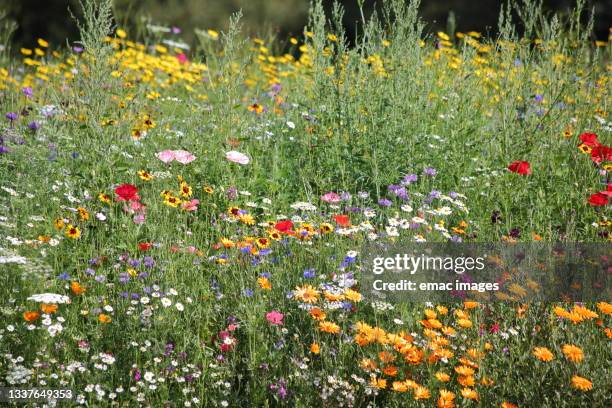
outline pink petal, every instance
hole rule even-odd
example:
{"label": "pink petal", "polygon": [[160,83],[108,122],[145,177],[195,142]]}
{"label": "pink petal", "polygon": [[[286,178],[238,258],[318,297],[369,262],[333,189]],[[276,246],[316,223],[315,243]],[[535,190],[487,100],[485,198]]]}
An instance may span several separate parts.
{"label": "pink petal", "polygon": [[237,164],[245,165],[249,163],[250,161],[249,157],[244,154],[237,151],[230,151],[226,153],[226,159],[232,162],[239,163]]}
{"label": "pink petal", "polygon": [[183,150],[177,150],[175,151],[174,152],[174,156],[177,161],[182,164],[187,164],[195,160],[196,158],[194,155],[187,151]]}
{"label": "pink petal", "polygon": [[175,159],[175,152],[171,150],[165,150],[156,154],[156,157],[165,163],[169,163]]}

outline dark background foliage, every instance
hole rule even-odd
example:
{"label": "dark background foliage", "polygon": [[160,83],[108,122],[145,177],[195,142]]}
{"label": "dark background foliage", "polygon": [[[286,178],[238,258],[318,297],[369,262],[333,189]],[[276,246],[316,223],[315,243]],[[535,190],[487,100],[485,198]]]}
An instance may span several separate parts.
{"label": "dark background foliage", "polygon": [[[113,0],[118,24],[134,34],[138,26],[143,26],[148,22],[180,27],[188,41],[193,39],[193,28],[206,28],[222,29],[227,26],[228,17],[242,8],[244,25],[251,34],[285,36],[289,34],[300,34],[306,22],[309,5],[309,0]],[[80,12],[79,0],[0,0],[0,9],[8,10],[9,17],[19,25],[14,37],[15,44],[29,46],[39,37],[44,38],[55,44],[78,39],[76,26],[67,8],[78,16]],[[448,29],[449,15],[453,15],[457,31],[475,30],[485,33],[494,33],[502,0],[423,0],[420,8],[422,17],[427,23],[427,30]],[[588,8],[594,7],[596,18],[596,37],[606,40],[612,16],[612,0],[587,0]],[[357,0],[341,1],[346,10],[344,23],[350,38],[354,36],[355,24],[360,18]],[[567,12],[574,3],[570,0],[543,0],[547,11]],[[383,1],[365,0],[366,14],[370,13],[375,6]],[[326,6],[331,7],[332,1],[325,1]]]}

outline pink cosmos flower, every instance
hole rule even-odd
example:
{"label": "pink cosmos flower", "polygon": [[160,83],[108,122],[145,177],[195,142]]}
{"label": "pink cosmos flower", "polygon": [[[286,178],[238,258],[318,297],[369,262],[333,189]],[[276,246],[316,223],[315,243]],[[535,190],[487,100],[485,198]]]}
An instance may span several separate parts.
{"label": "pink cosmos flower", "polygon": [[191,201],[187,201],[183,203],[182,203],[181,207],[185,210],[189,212],[197,211],[199,203],[199,200],[197,199],[192,199]]}
{"label": "pink cosmos flower", "polygon": [[136,214],[133,218],[133,222],[138,225],[140,225],[144,223],[146,219],[146,217],[144,213],[138,213],[140,214]]}
{"label": "pink cosmos flower", "polygon": [[175,160],[182,164],[188,164],[196,159],[194,155],[187,151],[183,150],[174,150]]}
{"label": "pink cosmos flower", "polygon": [[169,163],[175,159],[174,151],[172,150],[165,150],[156,154],[156,157],[165,163]]}
{"label": "pink cosmos flower", "polygon": [[269,323],[273,325],[282,325],[283,323],[284,314],[281,313],[277,311],[273,310],[273,311],[269,312],[266,314],[266,318]]}
{"label": "pink cosmos flower", "polygon": [[330,204],[336,204],[340,202],[341,198],[337,193],[333,192],[329,192],[320,197],[322,201],[323,201]]}
{"label": "pink cosmos flower", "polygon": [[182,164],[187,164],[195,160],[196,158],[194,155],[187,151],[183,150],[165,150],[156,154],[156,157],[160,160],[165,163],[169,163],[175,160]]}
{"label": "pink cosmos flower", "polygon": [[249,157],[244,154],[237,151],[230,151],[226,153],[226,159],[232,162],[239,163],[237,164],[245,165],[249,163],[250,161]]}

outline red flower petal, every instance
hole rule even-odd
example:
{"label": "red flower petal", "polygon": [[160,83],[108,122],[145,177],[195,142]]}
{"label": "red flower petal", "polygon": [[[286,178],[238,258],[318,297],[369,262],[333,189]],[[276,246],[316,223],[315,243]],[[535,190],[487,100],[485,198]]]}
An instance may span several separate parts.
{"label": "red flower petal", "polygon": [[521,175],[527,175],[531,174],[530,166],[530,162],[524,161],[516,160],[508,166],[508,170],[512,172],[517,173]]}
{"label": "red flower petal", "polygon": [[591,195],[588,201],[590,205],[595,206],[603,206],[608,205],[609,201],[608,197],[604,194],[600,193],[596,193]]}

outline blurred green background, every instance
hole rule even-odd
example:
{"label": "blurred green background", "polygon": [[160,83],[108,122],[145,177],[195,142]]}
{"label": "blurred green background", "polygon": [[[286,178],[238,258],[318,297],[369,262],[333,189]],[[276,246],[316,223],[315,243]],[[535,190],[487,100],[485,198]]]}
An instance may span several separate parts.
{"label": "blurred green background", "polygon": [[[206,28],[222,29],[227,26],[228,16],[241,9],[244,15],[243,22],[249,33],[255,35],[275,35],[283,38],[290,34],[300,34],[306,22],[309,5],[309,0],[113,0],[118,25],[125,27],[133,34],[138,26],[142,26],[148,22],[179,27],[183,32],[183,38],[189,42],[193,39],[193,28]],[[81,10],[77,0],[0,0],[0,9],[8,10],[8,17],[19,25],[13,39],[16,45],[31,45],[39,36],[56,44],[78,39],[76,26],[68,11],[68,7],[78,16]],[[428,32],[446,28],[451,12],[458,31],[476,30],[485,33],[494,33],[502,0],[422,0],[421,15],[426,22]],[[606,39],[612,18],[612,0],[587,0],[588,7],[594,7],[596,14],[596,34],[599,39]],[[346,10],[344,23],[350,38],[354,35],[355,22],[360,19],[356,0],[341,1]],[[544,0],[545,9],[552,11],[567,11],[575,2],[568,0]],[[365,0],[365,9],[369,15],[375,4],[380,5],[383,1]],[[332,1],[325,1],[327,8],[331,7]]]}

